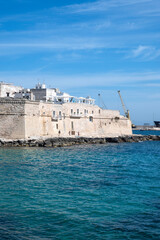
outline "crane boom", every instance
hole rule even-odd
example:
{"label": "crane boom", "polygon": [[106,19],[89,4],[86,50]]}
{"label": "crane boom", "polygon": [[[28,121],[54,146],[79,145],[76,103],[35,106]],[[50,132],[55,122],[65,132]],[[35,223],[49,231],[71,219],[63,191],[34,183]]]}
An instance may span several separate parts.
{"label": "crane boom", "polygon": [[120,90],[118,90],[118,92],[122,105],[125,115],[129,120],[130,118],[129,110],[126,110],[126,108],[121,95]]}

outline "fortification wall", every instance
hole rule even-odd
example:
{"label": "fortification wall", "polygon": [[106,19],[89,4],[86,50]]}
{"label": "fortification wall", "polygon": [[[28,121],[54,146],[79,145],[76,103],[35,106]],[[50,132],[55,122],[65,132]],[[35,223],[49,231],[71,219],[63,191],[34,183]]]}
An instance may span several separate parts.
{"label": "fortification wall", "polygon": [[25,115],[24,119],[25,123],[25,138],[34,137],[36,137],[41,136],[40,129],[40,117],[39,102],[31,101],[26,101],[25,106]]}
{"label": "fortification wall", "polygon": [[46,137],[99,137],[128,135],[132,135],[131,122],[127,119],[120,115],[119,111],[107,110],[103,110],[97,106],[75,103],[56,104],[41,102],[37,105],[38,104],[34,102],[26,105],[26,110],[27,108],[25,119],[26,117],[26,138],[31,137],[39,137],[37,136]]}
{"label": "fortification wall", "polygon": [[20,100],[19,101],[13,100],[4,100],[3,102],[1,98],[0,103],[0,137],[12,139],[25,138],[46,137],[44,138],[55,137],[110,137],[126,135],[132,135],[131,122],[127,119],[120,115],[119,111],[103,110],[97,106],[92,105],[75,103],[55,104],[43,102],[28,101]]}
{"label": "fortification wall", "polygon": [[0,136],[1,138],[10,139],[18,139],[25,138],[25,123],[24,119],[25,111],[25,103],[24,101],[10,100],[0,98]]}

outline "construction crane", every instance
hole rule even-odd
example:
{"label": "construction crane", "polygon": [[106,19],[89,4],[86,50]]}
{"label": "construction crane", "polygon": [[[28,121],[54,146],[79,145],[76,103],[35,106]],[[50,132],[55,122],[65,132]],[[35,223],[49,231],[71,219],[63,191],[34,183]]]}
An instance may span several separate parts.
{"label": "construction crane", "polygon": [[118,92],[122,105],[124,112],[126,117],[130,120],[130,116],[129,111],[128,109],[127,111],[123,101],[120,91],[119,89]]}
{"label": "construction crane", "polygon": [[105,102],[104,102],[102,97],[100,93],[98,95],[98,103],[99,107],[101,107],[103,109],[107,109],[107,106],[105,104]]}

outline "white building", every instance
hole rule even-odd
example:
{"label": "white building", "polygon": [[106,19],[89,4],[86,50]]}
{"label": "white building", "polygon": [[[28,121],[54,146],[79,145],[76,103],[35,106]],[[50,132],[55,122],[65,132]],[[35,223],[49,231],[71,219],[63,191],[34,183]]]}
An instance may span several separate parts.
{"label": "white building", "polygon": [[29,90],[33,93],[34,97],[34,100],[50,102],[52,102],[57,104],[70,103],[68,102],[79,103],[94,104],[95,102],[95,100],[89,97],[84,98],[82,97],[78,97],[80,98],[73,96],[69,95],[68,93],[62,92],[57,88],[46,88],[46,86],[47,85],[38,83],[35,88]]}
{"label": "white building", "polygon": [[22,87],[18,86],[15,86],[9,83],[1,82],[0,83],[0,97],[9,97],[13,98],[15,97],[15,93],[16,93],[22,90]]}

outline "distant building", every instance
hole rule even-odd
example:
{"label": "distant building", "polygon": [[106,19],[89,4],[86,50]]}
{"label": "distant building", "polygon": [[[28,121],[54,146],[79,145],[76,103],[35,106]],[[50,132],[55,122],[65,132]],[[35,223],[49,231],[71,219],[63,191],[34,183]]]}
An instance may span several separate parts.
{"label": "distant building", "polygon": [[22,139],[45,137],[103,137],[128,135],[132,134],[131,122],[128,118],[121,116],[119,111],[113,110],[105,110],[94,104],[95,100],[90,97],[75,97],[63,92],[56,88],[48,88],[43,84],[37,84],[35,88],[31,89],[25,89],[11,85],[12,84],[1,83],[0,88],[0,138],[11,139]]}
{"label": "distant building", "polygon": [[47,88],[45,84],[39,84],[41,83],[36,84],[35,88],[27,89],[13,85],[8,83],[0,82],[0,97],[9,97],[19,99],[25,99],[34,101],[38,101],[51,102],[57,104],[70,103],[68,102],[77,103],[84,103],[93,105],[95,102],[95,100],[89,97],[83,98],[85,97],[77,97],[69,95],[68,93],[62,92],[57,88]]}
{"label": "distant building", "polygon": [[23,89],[18,92],[16,92],[14,98],[19,99],[20,99],[35,100],[35,96],[33,94],[30,89]]}
{"label": "distant building", "polygon": [[144,126],[150,126],[150,123],[144,123]]}
{"label": "distant building", "polygon": [[16,93],[22,90],[22,87],[18,86],[15,86],[9,83],[1,82],[0,83],[0,97],[9,97],[13,98],[15,97],[15,93]]}
{"label": "distant building", "polygon": [[59,89],[55,88],[46,88],[46,86],[47,85],[38,83],[35,88],[33,88],[30,90],[33,94],[35,96],[35,100],[38,101],[45,101],[56,102],[57,100],[57,94],[61,94],[60,93]]}
{"label": "distant building", "polygon": [[51,102],[58,104],[58,103],[60,104],[72,102],[77,103],[95,104],[95,100],[89,97],[84,98],[82,97],[78,97],[80,98],[73,96],[69,95],[68,93],[62,92],[57,88],[46,88],[46,86],[47,85],[38,83],[35,88],[30,89],[30,90],[33,94],[34,98],[34,100],[38,101],[42,101]]}

